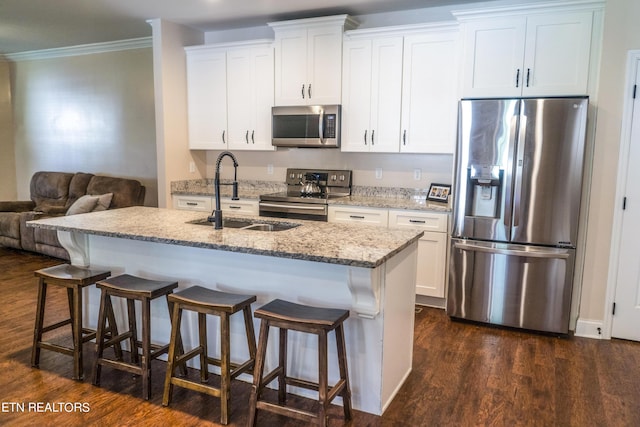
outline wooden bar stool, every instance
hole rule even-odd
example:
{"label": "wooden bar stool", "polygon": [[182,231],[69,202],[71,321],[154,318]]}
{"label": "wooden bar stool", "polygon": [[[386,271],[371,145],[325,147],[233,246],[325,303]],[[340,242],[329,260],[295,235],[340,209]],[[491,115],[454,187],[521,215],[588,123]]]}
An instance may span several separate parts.
{"label": "wooden bar stool", "polygon": [[[97,287],[101,290],[101,294],[96,341],[96,357],[93,370],[93,385],[100,385],[101,366],[106,366],[142,376],[143,399],[149,400],[151,392],[151,361],[167,351],[169,345],[159,346],[151,343],[151,317],[150,306],[151,300],[163,296],[168,296],[178,286],[178,282],[170,281],[162,281],[146,279],[125,274],[97,282]],[[121,334],[117,334],[109,339],[105,335],[105,326],[108,313],[113,311],[111,297],[126,298],[129,330]],[[104,358],[104,349],[114,346],[118,347],[122,341],[129,339],[131,350],[130,364],[121,359],[115,360]],[[136,322],[135,301],[141,301],[142,313],[141,323],[142,327],[141,339],[138,340]]]}
{"label": "wooden bar stool", "polygon": [[[301,305],[277,299],[254,311],[255,317],[262,319],[250,402],[249,426],[254,426],[256,421],[256,413],[258,409],[265,410],[323,426],[328,426],[327,410],[332,400],[338,395],[342,396],[345,420],[351,420],[351,396],[348,375],[343,323],[349,316],[349,310],[322,308]],[[287,330],[293,330],[318,335],[319,365],[319,379],[317,383],[287,376]],[[286,384],[318,391],[319,396],[318,400],[319,408],[317,414],[286,406]],[[279,366],[264,377],[263,374],[269,329],[270,325],[279,328]],[[331,330],[335,330],[340,378],[332,388],[328,387],[327,346],[327,335]],[[276,378],[278,379],[278,404],[259,400],[262,389]]]}
{"label": "wooden bar stool", "polygon": [[[37,368],[39,367],[41,349],[49,350],[72,356],[74,361],[73,374],[73,380],[83,380],[83,359],[82,344],[96,337],[96,331],[83,327],[82,314],[82,289],[99,281],[105,279],[111,275],[110,271],[82,268],[66,264],[59,265],[34,271],[34,275],[39,278],[38,289],[36,317],[32,350],[31,365]],[[67,291],[70,318],[47,326],[43,326],[47,291],[47,285],[53,285],[65,287]],[[73,347],[66,347],[43,340],[43,333],[71,324],[73,343]],[[107,313],[110,328],[115,327],[112,313]]]}
{"label": "wooden bar stool", "polygon": [[[250,304],[256,301],[256,295],[241,295],[222,292],[209,289],[199,286],[194,286],[168,296],[168,300],[173,303],[172,320],[172,327],[163,399],[163,405],[168,406],[171,400],[174,385],[221,398],[221,424],[228,424],[229,415],[230,382],[243,372],[250,371],[254,365],[256,354],[256,343]],[[230,315],[243,311],[249,354],[249,359],[240,365],[230,360]],[[199,346],[185,354],[176,348],[176,343],[180,342],[180,325],[183,310],[198,312]],[[220,317],[220,342],[221,352],[220,359],[215,359],[208,356],[207,342],[206,315],[214,315]],[[175,378],[174,371],[177,365],[184,365],[189,359],[200,356],[200,383],[183,378]],[[208,365],[215,365],[221,367],[221,378],[220,389],[204,384],[208,380]]]}

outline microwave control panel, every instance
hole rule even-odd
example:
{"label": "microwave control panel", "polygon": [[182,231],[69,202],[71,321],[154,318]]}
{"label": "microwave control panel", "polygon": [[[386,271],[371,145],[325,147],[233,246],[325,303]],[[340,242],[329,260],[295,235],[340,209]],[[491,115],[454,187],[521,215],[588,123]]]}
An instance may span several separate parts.
{"label": "microwave control panel", "polygon": [[324,118],[324,138],[336,138],[336,115],[334,114],[326,114]]}

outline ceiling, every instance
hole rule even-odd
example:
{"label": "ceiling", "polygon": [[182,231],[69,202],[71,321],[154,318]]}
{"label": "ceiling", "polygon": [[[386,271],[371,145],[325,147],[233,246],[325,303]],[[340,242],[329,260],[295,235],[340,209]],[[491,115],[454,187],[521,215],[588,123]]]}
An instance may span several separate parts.
{"label": "ceiling", "polygon": [[356,16],[361,15],[474,2],[479,0],[175,0],[0,0],[0,54],[5,54],[144,37],[151,36],[151,27],[146,23],[147,19],[160,18],[206,31],[257,26],[273,21],[345,13]]}

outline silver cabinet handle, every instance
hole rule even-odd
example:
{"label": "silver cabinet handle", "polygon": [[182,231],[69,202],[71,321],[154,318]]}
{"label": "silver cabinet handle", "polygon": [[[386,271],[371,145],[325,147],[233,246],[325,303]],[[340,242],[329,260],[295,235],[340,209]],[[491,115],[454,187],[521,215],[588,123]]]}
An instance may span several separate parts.
{"label": "silver cabinet handle", "polygon": [[249,144],[248,137],[248,131],[247,129],[245,136],[245,140],[247,144]]}
{"label": "silver cabinet handle", "polygon": [[409,222],[412,223],[424,224],[427,222],[424,220],[418,220],[410,219]]}
{"label": "silver cabinet handle", "polygon": [[516,83],[515,87],[518,88],[519,86],[520,73],[520,69],[518,67],[516,75]]}
{"label": "silver cabinet handle", "polygon": [[407,134],[406,128],[403,132],[403,145],[406,145],[406,132]]}
{"label": "silver cabinet handle", "polygon": [[241,206],[231,205],[229,205],[228,208],[231,209],[241,209]]}
{"label": "silver cabinet handle", "polygon": [[251,136],[252,144],[255,144],[254,133],[255,135],[255,130],[252,130]]}
{"label": "silver cabinet handle", "polygon": [[365,219],[365,216],[357,215],[350,215],[349,217],[353,219]]}
{"label": "silver cabinet handle", "polygon": [[225,138],[225,132],[227,131],[223,130],[222,135],[222,143],[224,144],[226,143]]}
{"label": "silver cabinet handle", "polygon": [[196,206],[199,204],[196,202],[186,202],[186,205],[189,206]]}
{"label": "silver cabinet handle", "polygon": [[367,131],[369,130],[365,130],[364,135],[364,144],[367,145]]}
{"label": "silver cabinet handle", "polygon": [[308,96],[310,100],[312,97],[311,88],[311,84],[309,84],[308,87]]}
{"label": "silver cabinet handle", "polygon": [[527,68],[526,83],[526,87],[529,87],[530,77],[530,68]]}
{"label": "silver cabinet handle", "polygon": [[375,130],[372,130],[371,137],[371,145],[374,145],[375,141],[374,143],[374,138]]}
{"label": "silver cabinet handle", "polygon": [[303,99],[305,98],[304,87],[305,89],[305,84],[302,85],[301,94]]}

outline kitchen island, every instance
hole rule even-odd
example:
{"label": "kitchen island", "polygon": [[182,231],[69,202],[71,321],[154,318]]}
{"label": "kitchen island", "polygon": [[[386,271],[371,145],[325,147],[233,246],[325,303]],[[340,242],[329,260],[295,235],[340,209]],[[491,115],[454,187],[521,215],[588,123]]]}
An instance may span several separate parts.
{"label": "kitchen island", "polygon": [[[142,207],[134,207],[32,221],[27,226],[57,230],[61,243],[69,251],[72,263],[79,266],[109,267],[114,275],[124,272],[153,279],[177,280],[180,288],[198,285],[224,291],[257,295],[256,308],[276,298],[309,305],[349,309],[352,315],[345,323],[348,361],[354,408],[374,414],[382,414],[410,372],[412,360],[417,242],[423,232],[418,230],[391,230],[372,227],[297,220],[277,220],[255,217],[238,217],[251,223],[286,223],[295,227],[281,231],[229,228],[216,230],[210,225],[196,224],[205,217],[199,212]],[[289,363],[291,375],[312,380],[317,379],[317,340],[312,336],[291,333]],[[169,320],[164,301],[157,300],[152,303],[152,341],[161,343],[169,341]],[[244,360],[249,354],[243,343],[244,327],[241,318],[231,318],[232,360]],[[99,296],[94,286],[85,292],[85,324],[95,327]],[[183,328],[185,347],[189,348],[197,342],[197,316],[185,313]],[[214,354],[218,354],[217,319],[211,318],[209,345]],[[330,383],[338,379],[335,346],[330,345],[329,364]],[[275,365],[277,335],[270,336],[267,369]],[[115,306],[118,321],[124,327],[125,304]],[[313,397],[310,391],[290,387],[290,392]],[[155,373],[155,381],[161,381],[162,375]],[[240,377],[250,382],[250,375]]]}

